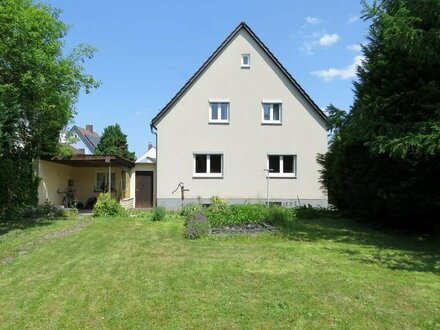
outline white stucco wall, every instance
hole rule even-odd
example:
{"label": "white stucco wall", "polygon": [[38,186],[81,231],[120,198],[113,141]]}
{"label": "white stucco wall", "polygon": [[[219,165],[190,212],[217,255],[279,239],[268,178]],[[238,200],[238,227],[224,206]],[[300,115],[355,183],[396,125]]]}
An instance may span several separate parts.
{"label": "white stucco wall", "polygon": [[[274,200],[293,199],[327,200],[318,183],[319,176],[316,155],[327,151],[327,135],[324,121],[244,29],[237,36],[171,110],[157,124],[157,194],[158,204],[181,197],[170,194],[181,180],[190,191],[185,196],[191,200],[200,197],[206,199],[216,194],[229,199],[266,199],[266,179],[263,169],[267,168],[267,153],[280,155],[291,154],[297,155],[297,178],[278,178],[270,180],[270,198]],[[193,178],[193,153],[222,153],[224,158],[223,178]],[[230,120],[228,125],[209,124],[209,99],[221,99],[230,101]],[[262,125],[262,100],[282,100],[282,125]],[[250,69],[241,68],[241,54],[250,54]]]}

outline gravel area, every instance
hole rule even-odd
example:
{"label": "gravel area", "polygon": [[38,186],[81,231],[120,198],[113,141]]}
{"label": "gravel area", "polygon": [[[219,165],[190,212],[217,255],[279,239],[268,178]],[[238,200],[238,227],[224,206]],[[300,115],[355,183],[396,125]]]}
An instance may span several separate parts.
{"label": "gravel area", "polygon": [[275,227],[263,222],[262,224],[252,223],[240,225],[228,225],[228,226],[212,228],[210,232],[211,234],[216,235],[242,234],[249,234],[263,232],[275,232],[279,230]]}

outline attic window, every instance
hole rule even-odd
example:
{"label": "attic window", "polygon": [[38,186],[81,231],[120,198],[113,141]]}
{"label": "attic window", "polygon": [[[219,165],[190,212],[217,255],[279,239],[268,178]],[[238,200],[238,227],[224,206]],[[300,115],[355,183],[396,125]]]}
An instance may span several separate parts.
{"label": "attic window", "polygon": [[242,54],[241,57],[241,67],[244,68],[250,68],[250,54]]}

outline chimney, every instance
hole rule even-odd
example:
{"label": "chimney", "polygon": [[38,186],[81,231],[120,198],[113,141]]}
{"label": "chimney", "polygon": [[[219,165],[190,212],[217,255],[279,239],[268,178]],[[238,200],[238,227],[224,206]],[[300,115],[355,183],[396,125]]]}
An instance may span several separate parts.
{"label": "chimney", "polygon": [[151,149],[153,146],[151,142],[148,143],[148,147],[147,151]]}
{"label": "chimney", "polygon": [[90,125],[86,125],[86,130],[87,130],[91,133],[93,133],[93,125],[89,124]]}

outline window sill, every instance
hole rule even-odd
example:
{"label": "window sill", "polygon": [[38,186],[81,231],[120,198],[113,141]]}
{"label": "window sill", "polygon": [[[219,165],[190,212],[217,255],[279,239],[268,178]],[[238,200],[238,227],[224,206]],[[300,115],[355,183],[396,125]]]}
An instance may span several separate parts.
{"label": "window sill", "polygon": [[219,125],[229,125],[229,121],[209,121],[208,123],[210,124]]}
{"label": "window sill", "polygon": [[295,179],[298,177],[294,174],[270,174],[269,177],[271,180],[272,178],[279,179]]}
{"label": "window sill", "polygon": [[193,179],[223,179],[223,175],[221,174],[193,174]]}
{"label": "window sill", "polygon": [[276,125],[281,126],[282,124],[282,122],[274,122],[268,121],[264,121],[260,124],[264,126],[265,125]]}
{"label": "window sill", "polygon": [[245,66],[247,65],[241,65],[241,69],[250,69],[250,65]]}

